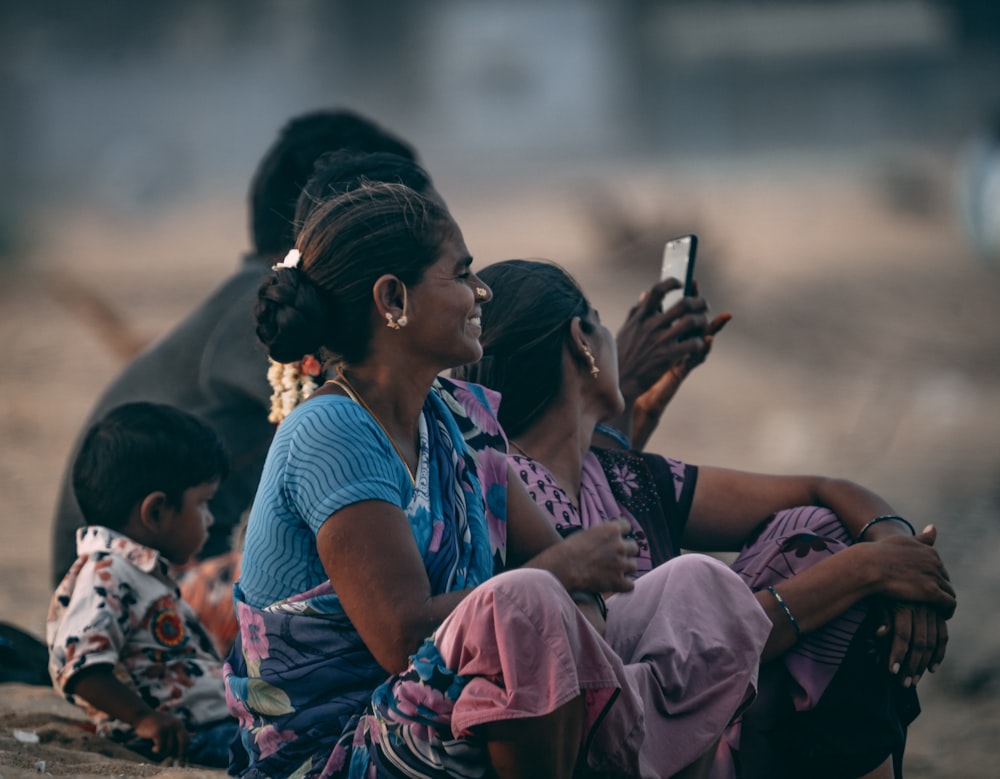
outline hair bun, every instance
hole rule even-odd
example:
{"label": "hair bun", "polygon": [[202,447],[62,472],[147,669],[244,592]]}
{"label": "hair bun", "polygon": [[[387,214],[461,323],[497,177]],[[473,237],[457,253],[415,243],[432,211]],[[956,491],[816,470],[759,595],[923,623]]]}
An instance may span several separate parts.
{"label": "hair bun", "polygon": [[322,344],[329,327],[326,312],[319,291],[306,275],[295,269],[279,267],[260,285],[255,310],[257,336],[273,360],[283,363],[293,362],[301,359],[303,355],[317,351]]}

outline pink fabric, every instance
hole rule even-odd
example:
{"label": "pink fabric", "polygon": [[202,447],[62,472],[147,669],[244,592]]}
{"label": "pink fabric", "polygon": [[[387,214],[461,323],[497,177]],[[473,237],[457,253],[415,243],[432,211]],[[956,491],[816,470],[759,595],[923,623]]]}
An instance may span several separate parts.
{"label": "pink fabric", "polygon": [[[649,547],[644,541],[645,532],[638,520],[617,502],[599,461],[591,450],[584,459],[579,499],[580,509],[575,506],[544,464],[531,458],[510,452],[506,457],[515,473],[519,474],[534,502],[549,512],[551,520],[561,532],[567,527],[590,528],[620,517],[628,518],[639,545],[639,552],[636,559],[637,577],[643,576],[653,568]],[[628,472],[615,474],[627,489],[631,476]]]}
{"label": "pink fabric", "polygon": [[[452,731],[455,736],[468,735],[470,728],[494,721],[536,717],[548,714],[586,691],[586,730],[582,743],[591,745],[586,759],[592,767],[636,776],[636,759],[642,739],[644,717],[640,700],[633,692],[620,659],[583,616],[554,576],[542,570],[520,569],[495,576],[468,595],[438,629],[433,640],[447,666],[470,680],[452,710]],[[615,724],[611,733],[606,725],[609,719]]]}
{"label": "pink fabric", "polygon": [[643,777],[669,777],[710,748],[733,717],[755,692],[758,657],[772,625],[739,577],[721,563],[703,555],[688,555],[663,565],[638,581],[635,591],[610,598],[606,639],[602,639],[577,609],[555,578],[546,572],[524,569],[496,576],[472,592],[443,623],[435,635],[435,644],[449,668],[470,679],[451,713],[454,735],[467,735],[470,728],[492,721],[545,715],[585,691],[587,711],[583,740],[590,769]]}
{"label": "pink fabric", "polygon": [[[606,639],[625,663],[631,691],[642,700],[645,717],[645,736],[639,755],[639,774],[642,778],[671,776],[710,749],[736,714],[753,699],[756,689],[759,657],[771,629],[770,620],[737,574],[724,564],[705,555],[687,554],[664,563],[637,581],[634,592],[616,595],[608,600],[609,613]],[[616,725],[613,708],[607,725]]]}

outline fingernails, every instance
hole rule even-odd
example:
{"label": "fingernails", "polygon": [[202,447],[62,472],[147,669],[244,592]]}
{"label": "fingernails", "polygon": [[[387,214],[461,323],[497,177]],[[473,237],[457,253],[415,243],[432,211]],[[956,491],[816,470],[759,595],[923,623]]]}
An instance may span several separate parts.
{"label": "fingernails", "polygon": [[933,524],[929,524],[923,529],[922,533],[927,533],[933,530],[934,528]]}
{"label": "fingernails", "polygon": [[935,673],[938,669],[940,664],[938,663],[934,663],[928,669],[930,673]]}
{"label": "fingernails", "polygon": [[913,683],[915,687],[918,684],[922,677],[922,674],[918,674],[920,675],[915,676]]}
{"label": "fingernails", "polygon": [[906,677],[903,682],[903,686],[906,688],[912,687],[911,686],[913,682],[913,678],[911,677]]}
{"label": "fingernails", "polygon": [[891,674],[895,675],[899,673],[901,667],[899,662],[897,662],[892,665],[891,670]]}

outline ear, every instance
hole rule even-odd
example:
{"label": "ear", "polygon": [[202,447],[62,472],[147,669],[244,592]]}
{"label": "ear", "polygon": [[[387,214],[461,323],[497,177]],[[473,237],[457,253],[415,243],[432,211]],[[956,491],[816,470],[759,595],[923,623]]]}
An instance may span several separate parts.
{"label": "ear", "polygon": [[139,509],[139,521],[144,528],[154,532],[161,527],[166,513],[170,508],[165,491],[156,491],[148,494],[141,502]]}
{"label": "ear", "polygon": [[570,337],[568,347],[574,359],[581,361],[589,366],[589,361],[585,354],[591,350],[587,335],[584,331],[581,317],[575,315],[570,322]]}
{"label": "ear", "polygon": [[373,285],[373,298],[375,303],[377,315],[380,320],[384,319],[386,313],[390,313],[393,317],[397,319],[405,313],[406,287],[396,276],[386,274],[379,277]]}

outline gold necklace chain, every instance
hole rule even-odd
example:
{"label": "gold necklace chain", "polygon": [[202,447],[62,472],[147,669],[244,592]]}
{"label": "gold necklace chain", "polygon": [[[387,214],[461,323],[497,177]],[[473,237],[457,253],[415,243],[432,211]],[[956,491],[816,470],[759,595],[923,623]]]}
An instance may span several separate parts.
{"label": "gold necklace chain", "polygon": [[532,460],[536,459],[529,454],[519,445],[512,439],[508,442],[522,455]]}
{"label": "gold necklace chain", "polygon": [[344,373],[342,365],[337,365],[337,378],[328,380],[327,383],[331,383],[341,387],[350,399],[365,409],[384,433],[403,464],[414,488],[416,487],[416,478],[396,441],[384,424],[349,381]]}

